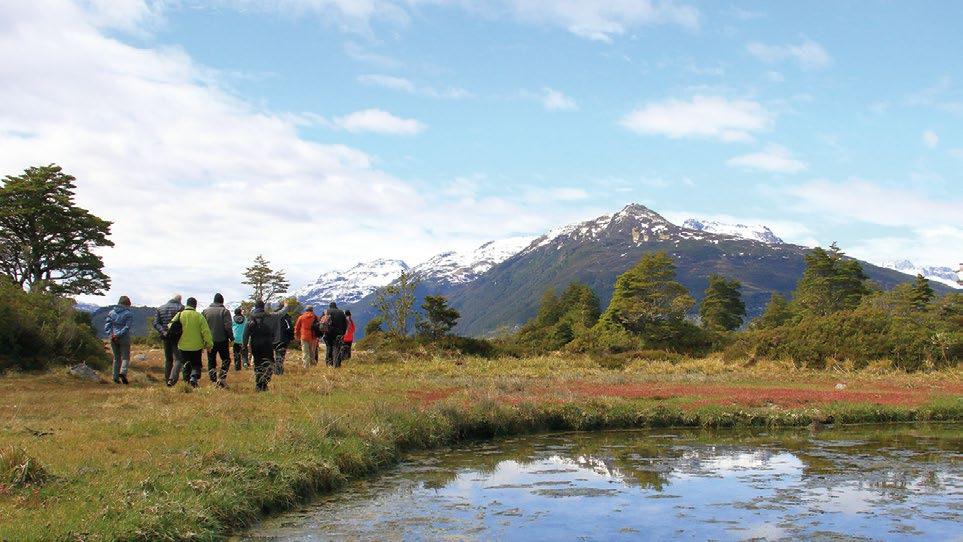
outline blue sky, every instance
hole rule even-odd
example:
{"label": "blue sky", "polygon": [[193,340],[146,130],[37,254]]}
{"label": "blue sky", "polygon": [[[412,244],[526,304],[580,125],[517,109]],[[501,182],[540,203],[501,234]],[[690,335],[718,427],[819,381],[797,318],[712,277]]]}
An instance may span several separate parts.
{"label": "blue sky", "polygon": [[473,246],[492,238],[532,233],[641,202],[677,221],[690,216],[766,224],[788,241],[811,245],[837,241],[849,253],[875,262],[907,257],[919,264],[956,265],[963,256],[963,3],[852,2],[756,3],[540,0],[243,0],[197,1],[15,0],[0,7],[0,167],[9,175],[37,163],[57,162],[78,177],[80,201],[114,222],[116,248],[104,254],[115,285],[110,294],[132,293],[153,304],[175,290],[223,289],[228,295],[242,296],[237,270],[259,252],[288,269],[295,283],[358,261],[388,256],[416,263],[439,251]]}

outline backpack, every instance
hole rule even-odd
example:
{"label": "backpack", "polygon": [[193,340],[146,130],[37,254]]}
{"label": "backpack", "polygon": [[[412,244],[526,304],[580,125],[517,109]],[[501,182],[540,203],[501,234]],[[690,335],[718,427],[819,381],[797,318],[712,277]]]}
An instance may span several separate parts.
{"label": "backpack", "polygon": [[183,325],[179,316],[180,312],[178,312],[172,320],[168,328],[167,338],[173,342],[174,344],[178,343],[183,334]]}
{"label": "backpack", "polygon": [[327,333],[328,327],[326,320],[326,315],[321,317],[315,317],[311,327],[313,333],[317,338]]}
{"label": "backpack", "polygon": [[273,343],[274,331],[265,320],[268,318],[268,314],[260,313],[250,315],[248,322],[248,326],[247,333],[251,344],[266,345]]}

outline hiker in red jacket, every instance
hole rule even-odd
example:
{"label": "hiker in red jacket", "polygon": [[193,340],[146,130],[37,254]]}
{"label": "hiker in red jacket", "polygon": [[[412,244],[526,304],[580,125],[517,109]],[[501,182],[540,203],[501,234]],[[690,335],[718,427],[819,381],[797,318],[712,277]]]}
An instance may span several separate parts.
{"label": "hiker in red jacket", "polygon": [[317,317],[312,306],[308,306],[303,314],[298,319],[295,324],[294,331],[295,338],[299,340],[301,344],[303,367],[306,368],[317,363],[317,355],[318,339],[314,330]]}
{"label": "hiker in red jacket", "polygon": [[350,310],[346,310],[345,314],[347,321],[347,328],[343,338],[343,344],[341,352],[341,359],[344,360],[350,359],[351,355],[351,350],[356,327],[352,317]]}

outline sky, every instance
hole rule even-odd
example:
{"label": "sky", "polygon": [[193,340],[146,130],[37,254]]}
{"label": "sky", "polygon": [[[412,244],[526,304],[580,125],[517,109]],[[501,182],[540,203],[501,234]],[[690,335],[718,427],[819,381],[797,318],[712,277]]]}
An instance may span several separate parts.
{"label": "sky", "polygon": [[908,258],[918,265],[957,266],[963,253],[963,2],[687,2],[636,0],[6,0],[0,3],[0,175],[17,175],[30,166],[57,163],[77,179],[77,202],[112,223],[113,248],[101,251],[113,286],[106,296],[80,299],[103,304],[125,293],[137,304],[159,304],[175,292],[205,300],[218,290],[230,300],[247,296],[240,273],[259,253],[286,272],[295,287],[322,273],[376,258],[398,258],[414,265],[441,251],[471,248],[491,239],[542,233],[550,228],[616,211],[630,202],[642,203],[678,223],[689,217],[767,225],[786,241],[813,246],[837,242],[847,253],[874,262]]}

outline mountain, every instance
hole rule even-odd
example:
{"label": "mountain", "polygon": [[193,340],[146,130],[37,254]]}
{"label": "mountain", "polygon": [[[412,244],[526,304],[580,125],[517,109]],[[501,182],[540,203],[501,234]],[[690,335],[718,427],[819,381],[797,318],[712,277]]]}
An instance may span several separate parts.
{"label": "mountain", "polygon": [[360,263],[344,271],[331,271],[321,274],[316,281],[301,288],[292,294],[304,304],[326,304],[335,301],[342,305],[349,306],[353,304],[396,279],[402,272],[409,270],[409,266],[401,260],[379,259],[368,262]]}
{"label": "mountain", "polygon": [[879,266],[891,269],[913,276],[922,275],[929,280],[941,283],[957,289],[963,288],[957,281],[962,278],[958,272],[949,267],[927,266],[920,266],[914,265],[910,260],[899,260],[901,261],[884,262]]}
{"label": "mountain", "polygon": [[[469,335],[487,335],[501,328],[514,328],[534,316],[541,293],[550,288],[560,290],[573,281],[580,281],[590,286],[599,295],[603,308],[611,297],[616,277],[636,263],[645,252],[666,251],[676,263],[678,279],[698,301],[702,298],[709,275],[715,273],[740,280],[750,318],[759,315],[773,292],[790,296],[805,267],[806,247],[782,243],[775,243],[677,226],[643,205],[632,204],[613,214],[556,229],[538,238],[524,250],[500,263],[474,281],[459,286],[448,293],[451,304],[463,314],[456,331]],[[890,288],[909,279],[905,274],[862,262],[868,276],[883,288]],[[942,293],[949,289],[939,285],[933,286]]]}
{"label": "mountain", "polygon": [[773,233],[767,226],[761,225],[754,225],[732,224],[690,218],[683,222],[683,227],[694,230],[722,235],[726,235],[759,241],[770,244],[782,244],[785,242]]}
{"label": "mountain", "polygon": [[101,306],[95,304],[89,303],[85,303],[75,302],[75,309],[79,311],[89,313],[93,313],[98,310]]}
{"label": "mountain", "polygon": [[417,277],[423,281],[452,284],[461,284],[472,282],[493,267],[524,249],[532,242],[533,237],[514,237],[506,239],[488,242],[470,251],[454,252],[446,252],[439,254],[411,269]]}

